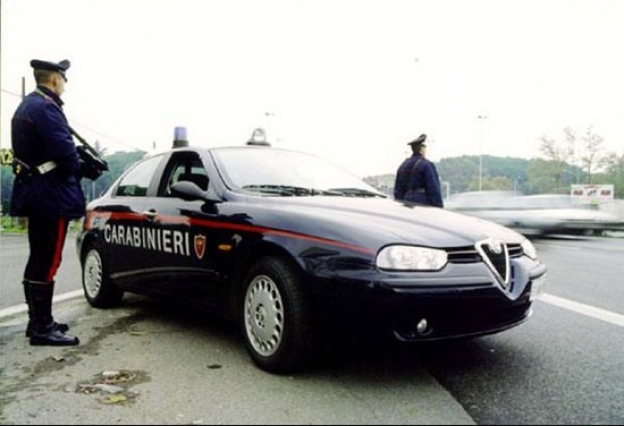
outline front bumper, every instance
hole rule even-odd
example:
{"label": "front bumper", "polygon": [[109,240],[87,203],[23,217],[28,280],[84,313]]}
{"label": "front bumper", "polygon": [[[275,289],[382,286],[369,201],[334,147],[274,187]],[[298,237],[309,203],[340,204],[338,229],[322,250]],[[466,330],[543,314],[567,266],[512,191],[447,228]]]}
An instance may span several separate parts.
{"label": "front bumper", "polygon": [[505,289],[483,264],[457,265],[440,273],[429,274],[426,280],[421,273],[416,280],[408,274],[375,274],[376,279],[364,281],[353,277],[327,280],[323,279],[316,282],[317,311],[332,322],[355,327],[361,330],[382,331],[393,333],[398,339],[405,341],[426,341],[476,336],[496,333],[516,326],[526,321],[531,315],[533,282],[539,282],[539,290],[543,292],[543,279],[546,273],[545,266],[525,258],[512,260],[513,272],[512,282]]}

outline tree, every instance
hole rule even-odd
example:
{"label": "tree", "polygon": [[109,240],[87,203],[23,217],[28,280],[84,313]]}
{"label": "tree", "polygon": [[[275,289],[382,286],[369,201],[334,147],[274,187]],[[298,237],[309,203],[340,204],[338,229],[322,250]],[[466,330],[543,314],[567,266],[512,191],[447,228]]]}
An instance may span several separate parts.
{"label": "tree", "polygon": [[438,163],[437,168],[439,172],[441,180],[449,182],[453,192],[464,192],[469,190],[472,181],[477,181],[478,179],[479,168],[478,157],[468,156],[447,159],[443,159]]}
{"label": "tree", "polygon": [[[128,167],[145,156],[146,152],[142,151],[134,151],[132,152],[116,152],[111,155],[103,157],[107,162],[109,166],[109,171],[103,173],[103,175],[95,181],[90,181],[86,179],[81,180],[83,190],[89,201],[99,196],[114,183],[114,182]],[[11,166],[0,166],[1,180],[1,189],[0,187],[3,214],[7,214],[9,210],[9,205],[13,188],[13,184],[14,178]],[[107,151],[101,148],[97,141],[94,145],[94,149],[103,154]]]}
{"label": "tree", "polygon": [[614,153],[609,153],[604,159],[605,173],[596,177],[597,183],[613,184],[615,188],[615,198],[624,198],[624,155],[619,156]]}
{"label": "tree", "polygon": [[577,167],[577,158],[579,154],[577,147],[577,140],[576,131],[569,127],[564,128],[564,132],[566,136],[567,146],[567,153],[568,159],[571,159],[571,163],[575,173],[573,175],[573,183],[576,184],[580,183],[581,178],[578,171],[583,171]]}
{"label": "tree", "polygon": [[[530,169],[538,178],[534,178],[530,185],[537,184],[544,188],[549,188],[551,192],[556,189],[564,186],[565,174],[571,156],[570,143],[563,145],[559,144],[555,139],[550,139],[545,135],[540,138],[540,150],[549,162],[544,163],[534,162]],[[546,167],[546,170],[538,170],[534,167],[540,165]],[[547,170],[546,174],[542,173]]]}
{"label": "tree", "polygon": [[561,187],[561,162],[549,161],[542,159],[533,159],[529,165],[527,187],[527,193],[531,194],[544,193],[550,193],[559,191]]}
{"label": "tree", "polygon": [[[600,136],[594,133],[593,127],[589,126],[584,135],[579,139],[575,130],[567,126],[564,131],[566,142],[562,144],[544,135],[541,139],[540,150],[546,159],[555,163],[553,170],[554,176],[558,187],[568,183],[584,183],[591,184],[594,173],[602,169],[605,165],[605,159],[606,155],[602,152],[602,144],[604,139]],[[577,160],[580,160],[581,167],[577,168]],[[572,175],[566,174],[572,172]]]}
{"label": "tree", "polygon": [[604,140],[601,136],[594,134],[592,127],[589,127],[582,138],[583,146],[583,152],[582,161],[583,167],[586,173],[587,179],[586,183],[591,184],[592,182],[592,177],[594,172],[601,169],[605,164],[605,155],[603,155],[601,146]]}
{"label": "tree", "polygon": [[0,165],[0,211],[3,214],[8,214],[9,204],[14,177],[13,172],[11,166],[5,165]]}
{"label": "tree", "polygon": [[83,185],[87,185],[85,188],[85,194],[92,194],[96,197],[98,197],[107,189],[111,186],[114,182],[128,167],[144,157],[146,153],[143,151],[135,151],[131,152],[116,152],[105,157],[109,167],[109,171],[106,172],[96,181],[92,183],[83,179]]}

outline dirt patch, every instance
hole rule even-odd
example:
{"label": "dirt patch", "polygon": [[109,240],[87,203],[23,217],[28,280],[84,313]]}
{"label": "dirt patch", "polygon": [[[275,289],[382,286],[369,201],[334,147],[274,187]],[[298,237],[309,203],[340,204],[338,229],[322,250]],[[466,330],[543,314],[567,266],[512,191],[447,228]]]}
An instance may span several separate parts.
{"label": "dirt patch", "polygon": [[94,395],[101,404],[123,404],[132,403],[139,394],[131,389],[133,386],[151,381],[147,373],[143,371],[129,371],[121,370],[119,371],[108,371],[97,375],[91,380],[87,382],[78,384],[76,389],[76,393],[88,395]]}

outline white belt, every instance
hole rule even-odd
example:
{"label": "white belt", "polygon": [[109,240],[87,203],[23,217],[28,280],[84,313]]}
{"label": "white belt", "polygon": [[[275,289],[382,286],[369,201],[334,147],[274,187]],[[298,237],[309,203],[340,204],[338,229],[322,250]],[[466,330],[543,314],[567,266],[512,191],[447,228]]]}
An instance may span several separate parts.
{"label": "white belt", "polygon": [[57,168],[57,163],[53,161],[49,161],[47,162],[42,164],[36,167],[36,169],[39,173],[39,174],[43,175]]}

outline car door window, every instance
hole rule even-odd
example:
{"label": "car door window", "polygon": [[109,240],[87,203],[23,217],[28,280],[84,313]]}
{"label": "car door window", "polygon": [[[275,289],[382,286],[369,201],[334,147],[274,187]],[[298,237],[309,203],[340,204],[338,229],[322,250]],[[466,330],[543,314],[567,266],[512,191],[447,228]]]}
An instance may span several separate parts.
{"label": "car door window", "polygon": [[122,178],[117,188],[115,195],[120,196],[145,197],[156,169],[161,161],[161,157],[153,157],[138,164]]}
{"label": "car door window", "polygon": [[159,197],[171,197],[171,187],[174,183],[182,181],[189,181],[194,183],[199,186],[202,190],[207,191],[209,188],[209,179],[207,173],[199,156],[195,153],[181,153],[173,155],[166,169],[158,194]]}

